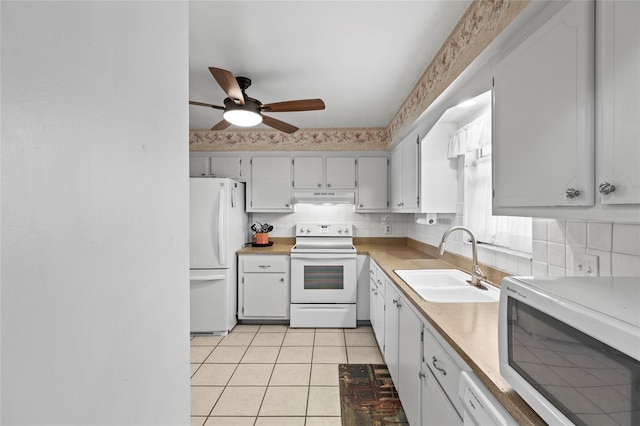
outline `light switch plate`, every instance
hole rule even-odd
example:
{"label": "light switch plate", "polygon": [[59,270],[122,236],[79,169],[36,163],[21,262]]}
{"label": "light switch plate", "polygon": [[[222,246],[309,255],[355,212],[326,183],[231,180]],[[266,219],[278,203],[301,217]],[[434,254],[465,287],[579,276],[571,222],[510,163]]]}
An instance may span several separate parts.
{"label": "light switch plate", "polygon": [[585,253],[573,253],[573,270],[574,276],[599,276],[599,256]]}

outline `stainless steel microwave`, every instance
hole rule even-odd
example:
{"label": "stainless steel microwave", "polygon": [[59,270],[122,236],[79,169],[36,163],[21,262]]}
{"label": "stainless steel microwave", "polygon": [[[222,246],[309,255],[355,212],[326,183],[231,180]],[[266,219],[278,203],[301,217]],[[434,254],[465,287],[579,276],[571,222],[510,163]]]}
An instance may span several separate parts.
{"label": "stainless steel microwave", "polygon": [[539,279],[528,277],[509,277],[502,280],[499,310],[499,353],[501,374],[521,397],[549,424],[604,425],[640,425],[640,277],[570,277]]}

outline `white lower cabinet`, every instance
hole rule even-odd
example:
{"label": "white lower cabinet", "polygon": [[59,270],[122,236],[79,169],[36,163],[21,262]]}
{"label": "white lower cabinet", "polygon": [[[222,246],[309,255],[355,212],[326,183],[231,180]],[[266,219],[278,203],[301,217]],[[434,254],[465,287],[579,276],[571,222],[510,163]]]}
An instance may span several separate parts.
{"label": "white lower cabinet", "polygon": [[429,368],[425,367],[423,373],[421,384],[421,402],[422,418],[421,423],[415,423],[426,426],[463,425],[462,420],[451,404],[449,400],[438,383],[435,377]]}
{"label": "white lower cabinet", "polygon": [[385,300],[386,304],[384,325],[385,333],[384,351],[383,352],[385,361],[393,381],[397,389],[399,389],[399,378],[398,371],[399,363],[398,359],[399,325],[399,313],[400,297],[395,287],[386,278],[385,285]]}
{"label": "white lower cabinet", "polygon": [[433,327],[417,310],[375,262],[370,259],[370,318],[375,335],[394,384],[397,390],[410,425],[436,426],[447,425],[462,425],[462,402],[458,395],[458,390],[461,372],[471,369]]}
{"label": "white lower cabinet", "polygon": [[418,425],[422,424],[421,417],[421,402],[420,393],[421,387],[420,372],[421,374],[422,347],[423,323],[410,306],[402,297],[399,304],[398,359],[398,375],[399,385],[398,390],[407,419],[411,425]]}
{"label": "white lower cabinet", "polygon": [[[435,378],[438,385],[432,390],[439,391],[446,402],[441,404],[441,411],[438,415],[449,415],[451,410],[456,413],[457,419],[457,423],[448,423],[451,424],[462,424],[461,418],[463,410],[462,403],[459,397],[458,392],[461,371],[466,370],[470,370],[466,364],[460,361],[456,362],[453,358],[457,356],[450,347],[445,348],[434,336],[435,330],[430,326],[425,326],[423,356],[425,366],[423,366],[424,380],[428,377],[428,372]],[[438,425],[442,423],[432,423],[429,418],[429,414],[427,412],[426,421],[423,418],[423,424],[427,425],[431,424]]]}
{"label": "white lower cabinet", "polygon": [[289,255],[239,255],[238,306],[238,318],[251,320],[258,319],[284,320],[289,319],[290,297],[289,266]]}
{"label": "white lower cabinet", "polygon": [[356,314],[357,321],[363,321],[370,320],[370,275],[369,256],[365,255],[357,255],[357,291]]}
{"label": "white lower cabinet", "polygon": [[383,352],[384,344],[384,316],[385,310],[384,287],[384,282],[378,278],[378,275],[382,276],[382,273],[376,263],[370,259],[370,320],[375,337],[381,352]]}

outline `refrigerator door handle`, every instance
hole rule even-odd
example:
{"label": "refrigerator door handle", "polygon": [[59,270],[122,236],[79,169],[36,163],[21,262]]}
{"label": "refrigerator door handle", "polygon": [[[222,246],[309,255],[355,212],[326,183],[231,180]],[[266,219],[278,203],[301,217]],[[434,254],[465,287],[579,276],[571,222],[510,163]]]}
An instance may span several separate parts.
{"label": "refrigerator door handle", "polygon": [[223,226],[224,222],[223,218],[224,210],[224,202],[226,195],[225,187],[221,187],[219,195],[218,214],[218,233],[217,231],[218,239],[218,251],[220,264],[223,265],[226,263],[225,254],[223,248]]}
{"label": "refrigerator door handle", "polygon": [[236,207],[236,189],[234,186],[231,190],[231,207],[234,208]]}
{"label": "refrigerator door handle", "polygon": [[190,281],[206,281],[221,280],[225,279],[225,275],[209,275],[211,276],[206,276],[190,277]]}

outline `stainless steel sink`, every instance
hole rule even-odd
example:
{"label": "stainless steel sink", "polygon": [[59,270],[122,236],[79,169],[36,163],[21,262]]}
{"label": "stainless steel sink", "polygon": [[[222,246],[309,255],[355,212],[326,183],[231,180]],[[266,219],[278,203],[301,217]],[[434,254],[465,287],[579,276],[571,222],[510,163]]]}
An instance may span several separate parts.
{"label": "stainless steel sink", "polygon": [[395,270],[394,272],[401,278],[423,299],[430,302],[446,303],[483,302],[497,302],[499,299],[499,289],[487,283],[483,283],[483,289],[470,285],[471,276],[461,271],[453,269],[426,269],[424,270]]}

